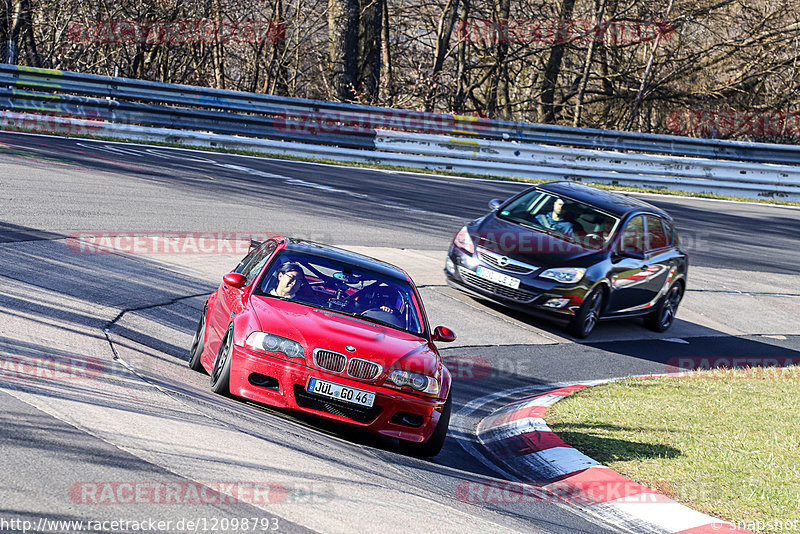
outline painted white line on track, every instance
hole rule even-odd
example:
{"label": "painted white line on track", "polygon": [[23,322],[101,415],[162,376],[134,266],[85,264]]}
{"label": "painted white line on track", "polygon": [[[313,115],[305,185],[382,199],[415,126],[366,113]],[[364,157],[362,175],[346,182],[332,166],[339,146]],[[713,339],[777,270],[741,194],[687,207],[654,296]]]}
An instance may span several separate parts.
{"label": "painted white line on track", "polygon": [[[120,141],[79,138],[58,135],[23,132],[2,131],[6,134],[42,137],[57,139],[78,140],[82,142],[103,143],[147,147],[161,150],[176,151],[186,151],[202,153],[213,153],[231,157],[250,158],[280,163],[325,166],[335,168],[349,167],[356,170],[396,174],[404,174],[423,177],[442,179],[451,178],[457,180],[493,183],[519,184],[521,188],[527,187],[535,184],[527,182],[517,182],[510,180],[503,180],[455,175],[443,175],[414,171],[383,169],[374,169],[366,167],[349,166],[345,164],[335,164],[320,162],[313,162],[244,154],[238,154],[221,151],[211,151],[188,147],[177,147],[154,145],[147,143],[135,143]],[[750,205],[756,205],[774,208],[800,210],[800,206],[791,205],[771,204],[753,201],[705,198],[688,195],[674,195],[644,192],[635,192],[620,190],[619,193],[639,196],[656,197],[666,199],[688,199],[707,202],[717,202]]]}
{"label": "painted white line on track", "polygon": [[[170,159],[212,165],[227,170],[273,180],[279,180],[289,186],[308,188],[328,193],[345,195],[360,201],[369,201],[386,208],[395,209],[414,214],[429,214],[428,211],[419,209],[400,202],[376,199],[370,195],[324,184],[309,181],[287,175],[268,172],[242,165],[221,162],[207,157],[189,156],[176,152],[159,152],[165,148],[172,147],[157,147],[149,148],[145,145],[129,145],[124,148],[113,146],[105,142],[101,145],[91,145],[78,141],[77,146],[88,149],[108,152],[118,155],[141,156],[143,152],[149,155],[163,159]],[[130,147],[140,146],[143,150],[135,151]]]}

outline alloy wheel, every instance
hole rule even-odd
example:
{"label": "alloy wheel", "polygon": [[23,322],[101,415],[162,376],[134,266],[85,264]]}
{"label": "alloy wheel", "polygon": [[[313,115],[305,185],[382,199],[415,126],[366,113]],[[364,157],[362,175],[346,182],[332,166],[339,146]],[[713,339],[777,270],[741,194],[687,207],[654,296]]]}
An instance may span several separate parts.
{"label": "alloy wheel", "polygon": [[230,341],[230,336],[226,336],[223,342],[224,344],[224,349],[220,351],[218,357],[216,358],[212,372],[212,384],[216,384],[219,380],[225,368],[227,361],[230,357],[232,347]]}

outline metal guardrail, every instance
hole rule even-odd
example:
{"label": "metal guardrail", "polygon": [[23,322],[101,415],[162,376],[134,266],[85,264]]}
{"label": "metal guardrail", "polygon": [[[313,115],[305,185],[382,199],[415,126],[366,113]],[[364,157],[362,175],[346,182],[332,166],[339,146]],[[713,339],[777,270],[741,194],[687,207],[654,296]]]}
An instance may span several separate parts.
{"label": "metal guardrail", "polygon": [[[100,131],[110,137],[183,142],[196,145],[229,147],[351,161],[360,161],[479,174],[572,179],[629,185],[648,185],[693,191],[800,200],[800,165],[800,146],[735,142],[502,121],[447,114],[428,113],[283,97],[0,64],[0,109],[5,109],[0,126],[24,129],[24,123],[37,124],[40,131],[56,123]],[[47,121],[29,113],[52,115]]]}

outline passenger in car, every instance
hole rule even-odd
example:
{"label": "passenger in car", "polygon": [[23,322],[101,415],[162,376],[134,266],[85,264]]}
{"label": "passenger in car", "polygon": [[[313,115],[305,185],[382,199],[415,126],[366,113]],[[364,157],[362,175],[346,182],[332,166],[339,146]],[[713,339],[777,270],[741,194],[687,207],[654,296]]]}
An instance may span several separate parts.
{"label": "passenger in car", "polygon": [[299,264],[292,262],[287,262],[280,267],[277,275],[278,285],[269,292],[270,295],[286,298],[293,298],[306,282],[304,271]]}
{"label": "passenger in car", "polygon": [[297,300],[309,304],[316,305],[320,305],[320,299],[311,288],[306,278],[303,268],[299,263],[293,262],[287,262],[278,269],[277,278],[277,286],[272,289],[269,294],[277,297]]}

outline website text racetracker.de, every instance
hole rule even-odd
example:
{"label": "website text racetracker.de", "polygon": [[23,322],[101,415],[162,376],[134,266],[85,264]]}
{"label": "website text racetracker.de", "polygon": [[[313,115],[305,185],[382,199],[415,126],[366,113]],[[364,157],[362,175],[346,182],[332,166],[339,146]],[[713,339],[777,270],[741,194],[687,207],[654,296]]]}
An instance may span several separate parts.
{"label": "website text racetracker.de", "polygon": [[132,520],[121,519],[107,520],[62,520],[43,517],[36,520],[26,519],[10,519],[0,518],[0,532],[92,532],[115,533],[140,532],[274,532],[280,530],[280,523],[277,517],[251,517],[232,518],[222,517],[203,517],[183,518],[175,520],[162,520],[151,518]]}
{"label": "website text racetracker.de", "polygon": [[[139,255],[175,254],[179,255],[218,254],[233,254],[242,256],[249,251],[252,242],[261,242],[276,236],[276,233],[264,232],[249,233],[245,232],[169,232],[86,231],[73,233],[66,238],[66,245],[71,254],[110,254],[121,253]],[[291,238],[302,239],[318,242],[332,242],[332,235],[325,233],[297,234],[293,232]]]}

